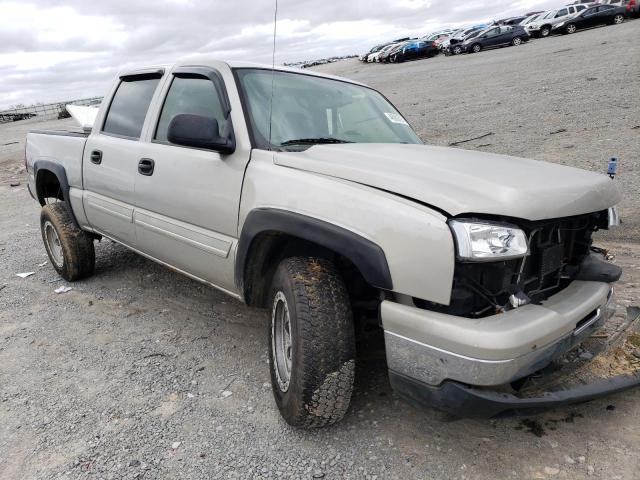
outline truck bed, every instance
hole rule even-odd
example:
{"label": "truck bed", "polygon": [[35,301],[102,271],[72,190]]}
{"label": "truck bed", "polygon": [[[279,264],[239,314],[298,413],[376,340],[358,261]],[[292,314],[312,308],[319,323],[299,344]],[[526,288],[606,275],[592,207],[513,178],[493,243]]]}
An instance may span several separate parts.
{"label": "truck bed", "polygon": [[39,160],[52,161],[64,167],[69,185],[78,188],[82,188],[82,160],[85,145],[89,132],[85,132],[80,129],[70,129],[66,130],[33,130],[28,133],[26,145],[26,165],[32,181],[34,163]]}

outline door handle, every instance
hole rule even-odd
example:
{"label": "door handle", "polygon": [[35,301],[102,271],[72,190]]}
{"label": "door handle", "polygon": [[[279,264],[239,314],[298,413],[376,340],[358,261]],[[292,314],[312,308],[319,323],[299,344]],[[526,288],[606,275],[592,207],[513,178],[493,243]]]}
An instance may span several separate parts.
{"label": "door handle", "polygon": [[91,162],[97,165],[101,164],[102,160],[102,152],[97,150],[95,150],[91,152],[90,158]]}
{"label": "door handle", "polygon": [[153,174],[154,170],[155,163],[154,160],[147,158],[142,158],[139,162],[138,167],[138,171],[141,175],[150,176]]}

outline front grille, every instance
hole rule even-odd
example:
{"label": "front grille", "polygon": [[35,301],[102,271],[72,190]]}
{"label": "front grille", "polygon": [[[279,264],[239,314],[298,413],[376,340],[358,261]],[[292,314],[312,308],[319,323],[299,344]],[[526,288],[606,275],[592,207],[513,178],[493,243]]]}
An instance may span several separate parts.
{"label": "front grille", "polygon": [[607,218],[606,211],[586,215],[536,222],[517,222],[527,235],[529,240],[530,254],[523,259],[518,259],[485,263],[457,262],[454,274],[451,302],[449,306],[440,306],[422,301],[418,306],[446,313],[477,318],[493,314],[510,309],[509,296],[518,293],[523,293],[534,303],[539,303],[566,287],[572,280],[582,261],[590,252],[592,241],[592,233],[600,227]]}

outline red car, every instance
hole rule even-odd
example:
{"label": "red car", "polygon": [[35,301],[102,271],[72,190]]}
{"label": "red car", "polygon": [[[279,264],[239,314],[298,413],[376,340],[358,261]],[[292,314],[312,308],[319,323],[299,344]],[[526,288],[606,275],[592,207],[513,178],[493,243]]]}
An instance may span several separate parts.
{"label": "red car", "polygon": [[629,17],[636,17],[640,16],[640,0],[608,0],[600,2],[601,3],[609,4],[611,5],[624,7],[626,10],[626,15]]}

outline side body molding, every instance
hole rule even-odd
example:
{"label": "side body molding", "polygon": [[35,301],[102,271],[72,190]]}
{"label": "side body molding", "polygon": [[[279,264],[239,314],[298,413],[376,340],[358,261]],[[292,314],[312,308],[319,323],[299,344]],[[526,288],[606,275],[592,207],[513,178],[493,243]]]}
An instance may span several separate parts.
{"label": "side body molding", "polygon": [[252,242],[259,233],[276,232],[291,235],[323,246],[338,253],[351,261],[360,271],[366,281],[372,286],[387,290],[392,290],[393,286],[390,272],[384,252],[380,247],[371,241],[349,230],[312,217],[284,210],[269,208],[259,208],[251,211],[247,216],[240,236],[235,265],[235,274],[236,284],[242,292],[244,281],[245,267]]}
{"label": "side body molding", "polygon": [[36,160],[33,165],[35,183],[37,189],[36,193],[37,199],[43,207],[45,204],[44,192],[37,188],[38,184],[38,178],[40,170],[47,170],[52,172],[57,178],[60,185],[60,189],[64,199],[66,207],[76,227],[80,227],[71,206],[70,193],[70,188],[64,167],[58,163],[48,160]]}

